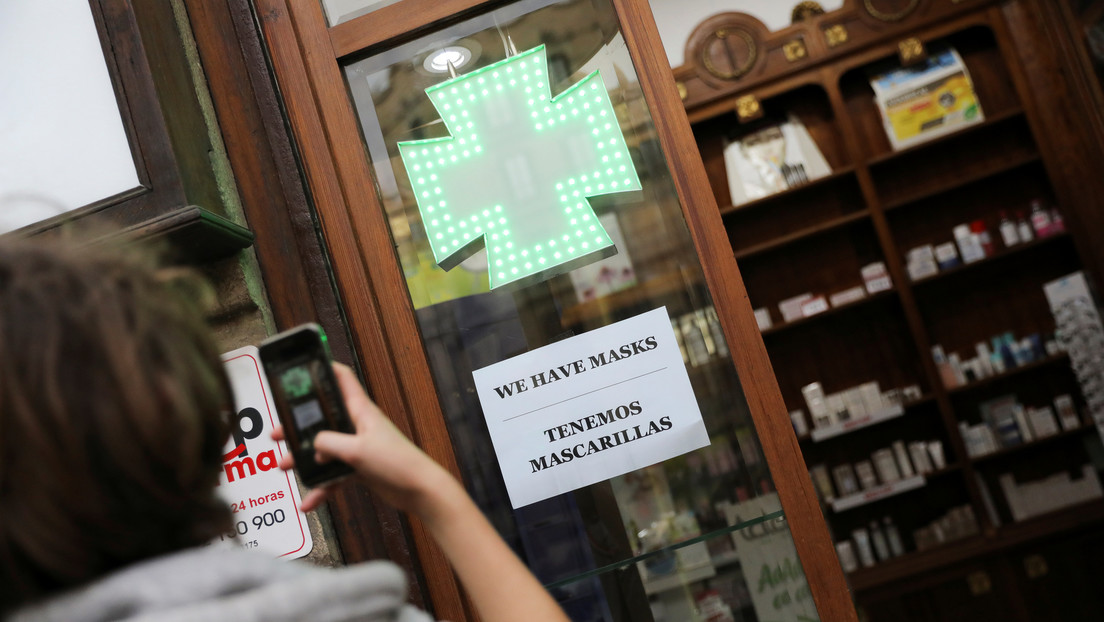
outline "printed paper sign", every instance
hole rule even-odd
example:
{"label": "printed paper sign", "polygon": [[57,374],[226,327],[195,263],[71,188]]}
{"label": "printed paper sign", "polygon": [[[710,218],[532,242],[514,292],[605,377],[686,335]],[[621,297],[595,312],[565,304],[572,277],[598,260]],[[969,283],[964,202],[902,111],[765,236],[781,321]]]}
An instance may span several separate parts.
{"label": "printed paper sign", "polygon": [[478,393],[512,505],[514,509],[666,460],[709,444],[708,436],[666,309],[661,308],[512,358],[473,372]]}
{"label": "printed paper sign", "polygon": [[304,556],[312,550],[313,543],[304,515],[298,511],[300,503],[299,492],[291,473],[282,471],[278,466],[279,459],[287,452],[285,445],[272,441],[271,432],[278,423],[273,399],[261,368],[257,348],[250,346],[222,355],[232,387],[238,412],[231,429],[231,437],[224,449],[223,468],[219,482],[218,494],[232,507],[234,529],[220,538],[221,543],[259,550],[292,560]]}

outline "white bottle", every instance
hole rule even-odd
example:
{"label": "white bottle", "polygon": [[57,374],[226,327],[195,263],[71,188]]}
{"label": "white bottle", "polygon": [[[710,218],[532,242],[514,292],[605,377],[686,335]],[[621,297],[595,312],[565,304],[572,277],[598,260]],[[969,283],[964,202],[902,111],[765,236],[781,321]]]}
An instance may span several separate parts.
{"label": "white bottle", "polygon": [[1039,237],[1045,237],[1051,234],[1051,220],[1048,211],[1044,209],[1042,202],[1039,200],[1033,200],[1031,204],[1031,211],[1030,215],[1031,223],[1035,233]]}
{"label": "white bottle", "polygon": [[897,557],[903,555],[905,551],[901,537],[897,528],[890,517],[886,516],[883,520],[887,540],[892,556]]}
{"label": "white bottle", "polygon": [[1024,217],[1022,212],[1018,212],[1018,218],[1017,229],[1020,242],[1027,242],[1032,241],[1035,237],[1032,227],[1028,220]]}
{"label": "white bottle", "polygon": [[885,561],[891,558],[889,547],[885,536],[881,528],[876,521],[870,521],[870,534],[878,561]]}
{"label": "white bottle", "polygon": [[1002,240],[1006,248],[1016,245],[1020,242],[1016,224],[1013,220],[1009,218],[1006,212],[1002,211],[999,228]]}
{"label": "white bottle", "polygon": [[852,535],[859,558],[860,562],[863,567],[870,567],[874,566],[876,562],[867,530],[864,528],[859,528],[852,531]]}

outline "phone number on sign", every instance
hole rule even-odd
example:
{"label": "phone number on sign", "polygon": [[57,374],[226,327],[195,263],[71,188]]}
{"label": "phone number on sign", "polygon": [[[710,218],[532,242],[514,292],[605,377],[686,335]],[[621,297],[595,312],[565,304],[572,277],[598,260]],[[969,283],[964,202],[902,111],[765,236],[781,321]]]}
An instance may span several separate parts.
{"label": "phone number on sign", "polygon": [[[253,516],[250,521],[253,527],[252,531],[259,531],[267,527],[271,527],[284,522],[286,519],[286,515],[283,509],[276,509],[275,511],[258,514]],[[251,532],[250,524],[243,520],[235,521],[233,530],[220,535],[220,541],[228,538],[235,539]],[[247,548],[253,548],[257,546],[257,540],[246,542],[241,544]]]}

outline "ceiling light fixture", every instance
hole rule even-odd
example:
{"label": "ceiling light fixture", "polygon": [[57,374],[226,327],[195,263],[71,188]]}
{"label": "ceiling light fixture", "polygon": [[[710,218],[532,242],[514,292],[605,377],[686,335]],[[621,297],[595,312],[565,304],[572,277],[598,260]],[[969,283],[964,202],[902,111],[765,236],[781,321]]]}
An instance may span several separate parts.
{"label": "ceiling light fixture", "polygon": [[447,73],[449,64],[458,69],[468,63],[473,57],[472,51],[465,47],[453,45],[438,50],[427,55],[423,63],[424,68],[433,73]]}

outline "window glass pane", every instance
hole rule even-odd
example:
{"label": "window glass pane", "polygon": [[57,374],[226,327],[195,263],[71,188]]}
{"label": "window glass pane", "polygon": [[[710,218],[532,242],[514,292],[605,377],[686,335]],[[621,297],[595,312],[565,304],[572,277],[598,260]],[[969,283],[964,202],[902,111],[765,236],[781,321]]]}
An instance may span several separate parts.
{"label": "window glass pane", "polygon": [[88,0],[60,0],[53,2],[0,2],[0,73],[0,168],[0,232],[9,231],[138,187],[138,177]]}
{"label": "window glass pane", "polygon": [[[504,6],[345,66],[346,75],[409,290],[447,424],[468,489],[499,530],[576,620],[813,619],[818,618],[719,323],[696,252],[615,12],[606,0],[531,1]],[[472,376],[476,370],[662,308],[667,309],[690,383],[709,437],[701,449],[513,509]],[[580,208],[569,181],[557,189],[559,204],[582,228],[554,251],[546,246],[520,258],[522,247],[506,248],[505,241],[535,234],[531,223],[508,202],[501,224],[490,188],[509,187],[516,197],[552,186],[562,167],[590,161],[595,155],[605,168],[596,178],[574,177],[595,196]],[[604,230],[617,253],[604,259],[569,263],[560,270],[541,270],[540,258],[558,264],[566,246]],[[489,171],[470,168],[460,184],[444,173],[492,150],[498,159]],[[436,264],[456,262],[453,251],[485,236],[493,253],[480,250],[446,272]],[[594,153],[580,147],[571,116],[588,117],[585,132],[600,139]],[[487,215],[444,221],[466,202],[485,202]],[[508,105],[495,99],[498,88],[527,94]],[[473,79],[432,88],[449,80],[449,64],[458,75]],[[541,58],[519,76],[505,70]],[[597,101],[575,99],[592,86]],[[512,134],[490,127],[516,122]],[[593,258],[579,243],[573,252]],[[604,246],[600,232],[591,243]]]}

